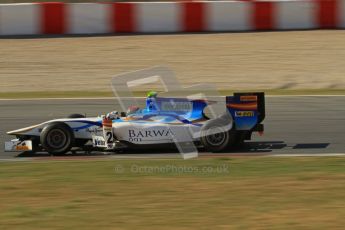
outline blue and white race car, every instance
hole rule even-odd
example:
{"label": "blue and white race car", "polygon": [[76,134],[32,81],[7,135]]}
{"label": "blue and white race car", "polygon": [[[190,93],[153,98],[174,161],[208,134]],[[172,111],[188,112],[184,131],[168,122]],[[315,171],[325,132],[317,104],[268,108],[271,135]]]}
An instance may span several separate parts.
{"label": "blue and white race car", "polygon": [[211,152],[218,152],[230,149],[241,144],[246,140],[250,140],[253,132],[263,132],[264,128],[262,122],[265,117],[265,102],[264,93],[236,93],[232,96],[225,96],[224,108],[221,115],[211,119],[205,114],[205,110],[210,104],[218,102],[199,99],[175,98],[168,98],[158,97],[156,93],[151,92],[146,99],[146,107],[142,109],[132,105],[128,111],[119,113],[115,111],[98,117],[87,118],[81,115],[75,114],[65,119],[55,119],[36,125],[8,132],[9,135],[15,135],[16,139],[5,143],[5,151],[14,151],[29,152],[44,151],[54,155],[62,155],[72,150],[83,150],[87,151],[98,150],[115,152],[118,150],[147,147],[164,149],[168,146],[175,146],[185,143],[192,143],[196,146]]}

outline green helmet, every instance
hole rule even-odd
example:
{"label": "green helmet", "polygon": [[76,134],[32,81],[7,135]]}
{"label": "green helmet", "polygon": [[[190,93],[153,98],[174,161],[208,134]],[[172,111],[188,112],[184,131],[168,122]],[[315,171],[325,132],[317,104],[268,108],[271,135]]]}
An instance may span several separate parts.
{"label": "green helmet", "polygon": [[147,95],[148,98],[155,97],[153,98],[157,97],[157,92],[153,91],[149,91],[147,94]]}

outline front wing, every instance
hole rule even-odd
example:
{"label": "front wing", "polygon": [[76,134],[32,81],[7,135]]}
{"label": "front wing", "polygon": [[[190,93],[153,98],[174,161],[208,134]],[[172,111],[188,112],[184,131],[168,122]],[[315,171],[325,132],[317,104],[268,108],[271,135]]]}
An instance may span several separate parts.
{"label": "front wing", "polygon": [[22,141],[18,139],[13,139],[13,140],[5,142],[5,152],[20,152],[31,151],[33,150],[32,145],[32,141],[30,140],[26,140]]}

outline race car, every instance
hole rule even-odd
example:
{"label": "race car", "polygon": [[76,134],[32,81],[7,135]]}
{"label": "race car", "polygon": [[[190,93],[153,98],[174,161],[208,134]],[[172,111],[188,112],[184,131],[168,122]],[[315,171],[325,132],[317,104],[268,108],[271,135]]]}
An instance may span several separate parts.
{"label": "race car", "polygon": [[262,123],[265,117],[265,97],[263,92],[243,93],[236,93],[232,96],[226,96],[223,100],[224,108],[221,114],[213,118],[209,118],[205,112],[208,106],[218,102],[202,99],[174,98],[158,97],[157,93],[151,91],[146,99],[146,107],[141,109],[136,106],[131,106],[127,112],[118,112],[114,111],[107,114],[88,118],[79,114],[74,114],[64,119],[56,119],[32,126],[7,132],[7,134],[16,136],[16,138],[5,143],[5,151],[33,152],[47,152],[52,155],[63,155],[68,152],[80,150],[89,151],[97,150],[114,152],[127,149],[156,148],[165,149],[169,146],[176,146],[185,142],[190,142],[199,148],[211,152],[221,152],[243,144],[244,140],[250,140],[253,132],[263,132],[264,128]]}

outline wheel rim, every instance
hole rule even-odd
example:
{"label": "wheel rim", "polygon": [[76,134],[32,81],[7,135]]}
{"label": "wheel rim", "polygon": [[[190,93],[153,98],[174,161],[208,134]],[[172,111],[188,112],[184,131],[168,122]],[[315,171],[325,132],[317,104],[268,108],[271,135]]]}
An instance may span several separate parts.
{"label": "wheel rim", "polygon": [[222,144],[223,144],[226,139],[226,133],[221,129],[217,127],[218,128],[213,128],[207,131],[206,138],[207,142],[211,145],[214,146],[218,146]]}
{"label": "wheel rim", "polygon": [[67,137],[65,133],[62,130],[58,129],[52,129],[47,136],[47,142],[49,146],[55,149],[59,149],[65,146],[67,141]]}

